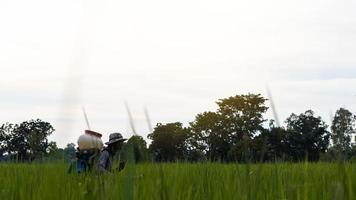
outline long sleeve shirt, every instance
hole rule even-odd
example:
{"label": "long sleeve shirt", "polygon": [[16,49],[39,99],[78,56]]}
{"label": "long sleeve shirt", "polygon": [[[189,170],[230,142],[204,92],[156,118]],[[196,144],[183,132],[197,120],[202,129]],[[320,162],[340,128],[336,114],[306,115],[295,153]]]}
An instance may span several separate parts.
{"label": "long sleeve shirt", "polygon": [[108,149],[104,149],[100,154],[99,160],[98,164],[97,169],[99,172],[111,171],[112,167],[112,159],[113,159]]}

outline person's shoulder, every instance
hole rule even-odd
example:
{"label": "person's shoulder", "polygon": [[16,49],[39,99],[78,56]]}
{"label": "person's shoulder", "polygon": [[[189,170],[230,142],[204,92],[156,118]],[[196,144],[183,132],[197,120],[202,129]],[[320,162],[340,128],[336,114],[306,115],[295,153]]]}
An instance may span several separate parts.
{"label": "person's shoulder", "polygon": [[110,154],[108,149],[106,148],[105,148],[101,151],[101,155],[109,155]]}

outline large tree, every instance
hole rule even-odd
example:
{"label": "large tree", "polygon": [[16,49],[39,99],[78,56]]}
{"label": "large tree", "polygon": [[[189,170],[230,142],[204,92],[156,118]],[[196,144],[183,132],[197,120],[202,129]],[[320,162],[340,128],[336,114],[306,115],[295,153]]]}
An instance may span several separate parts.
{"label": "large tree", "polygon": [[252,155],[251,148],[252,142],[252,138],[263,130],[263,124],[266,120],[263,118],[263,114],[269,109],[265,105],[266,99],[259,94],[249,94],[245,95],[238,95],[224,99],[219,100],[217,103],[219,107],[217,112],[222,116],[223,120],[223,126],[229,134],[230,141],[231,147],[228,154],[230,160],[247,161],[251,159]]}
{"label": "large tree", "polygon": [[186,149],[187,151],[187,145],[186,141],[189,134],[189,129],[184,127],[183,127],[182,123],[177,122],[175,123],[161,124],[157,124],[157,125],[152,133],[148,135],[148,138],[152,140],[152,142],[149,148],[155,158],[156,161],[172,161],[181,160],[185,159]]}
{"label": "large tree", "polygon": [[330,134],[327,129],[328,127],[324,121],[319,117],[315,117],[313,110],[309,110],[299,115],[293,114],[286,120],[288,134],[287,138],[288,142],[288,149],[289,153],[294,159],[299,161],[304,159],[307,157],[310,161],[314,161],[318,160],[321,154],[326,152],[329,145]]}
{"label": "large tree", "polygon": [[262,115],[269,109],[265,105],[266,99],[259,94],[248,94],[246,95],[238,95],[223,99],[220,99],[217,103],[219,109],[215,112],[207,112],[197,115],[194,122],[191,123],[193,133],[193,137],[195,137],[195,144],[197,144],[197,148],[205,151],[209,159],[225,161],[240,160],[249,156],[251,143],[253,136],[256,135],[263,130],[263,124],[265,120]]}
{"label": "large tree", "polygon": [[331,131],[333,144],[338,151],[343,154],[347,154],[350,151],[351,147],[351,134],[355,132],[355,123],[356,117],[348,110],[344,108],[340,108],[340,109],[336,111],[335,115],[332,122]]}
{"label": "large tree", "polygon": [[230,133],[230,134],[234,135],[237,140],[242,140],[245,136],[250,138],[254,135],[259,131],[263,129],[263,122],[267,121],[263,118],[263,114],[269,109],[265,105],[266,99],[259,94],[248,94],[246,95],[238,95],[224,99],[219,100],[217,103],[219,107],[218,113],[223,116],[223,120],[224,126]]}
{"label": "large tree", "polygon": [[223,161],[228,159],[228,153],[230,149],[230,138],[229,134],[223,126],[222,116],[218,113],[214,112],[204,112],[196,116],[195,121],[190,124],[191,125],[192,133],[189,139],[191,146],[195,148],[195,150],[201,151],[206,153],[208,160],[215,161],[219,160]]}
{"label": "large tree", "polygon": [[38,119],[36,120],[32,120],[23,122],[18,125],[14,125],[10,134],[9,137],[8,147],[10,152],[16,156],[16,159],[23,161],[31,161],[35,159],[40,159],[44,157],[47,153],[48,145],[49,145],[47,137],[53,133],[54,129],[50,123]]}

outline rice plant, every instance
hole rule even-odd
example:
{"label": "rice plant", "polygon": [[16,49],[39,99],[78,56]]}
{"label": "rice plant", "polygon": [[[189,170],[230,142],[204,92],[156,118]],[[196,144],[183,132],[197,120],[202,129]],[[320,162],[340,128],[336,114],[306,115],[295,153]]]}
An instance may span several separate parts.
{"label": "rice plant", "polygon": [[93,173],[87,174],[66,174],[67,164],[0,164],[0,199],[79,199],[183,199],[286,199],[355,199],[356,183],[356,165],[351,163],[342,164],[332,163],[289,163],[267,164],[232,164],[210,163],[191,164],[187,163],[155,164],[137,164],[129,163],[121,173],[109,173],[102,175]]}

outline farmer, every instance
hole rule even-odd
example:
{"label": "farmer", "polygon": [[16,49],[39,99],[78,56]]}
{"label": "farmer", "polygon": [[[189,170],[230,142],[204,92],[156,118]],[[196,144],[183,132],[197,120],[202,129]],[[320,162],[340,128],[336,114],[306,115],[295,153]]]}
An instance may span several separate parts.
{"label": "farmer", "polygon": [[[113,159],[116,152],[117,153],[122,148],[124,141],[126,141],[120,133],[111,133],[109,137],[109,142],[108,142],[104,144],[109,145],[101,151],[98,164],[97,169],[99,172],[107,172],[112,170]],[[123,169],[125,164],[126,163],[120,163],[119,171]]]}

